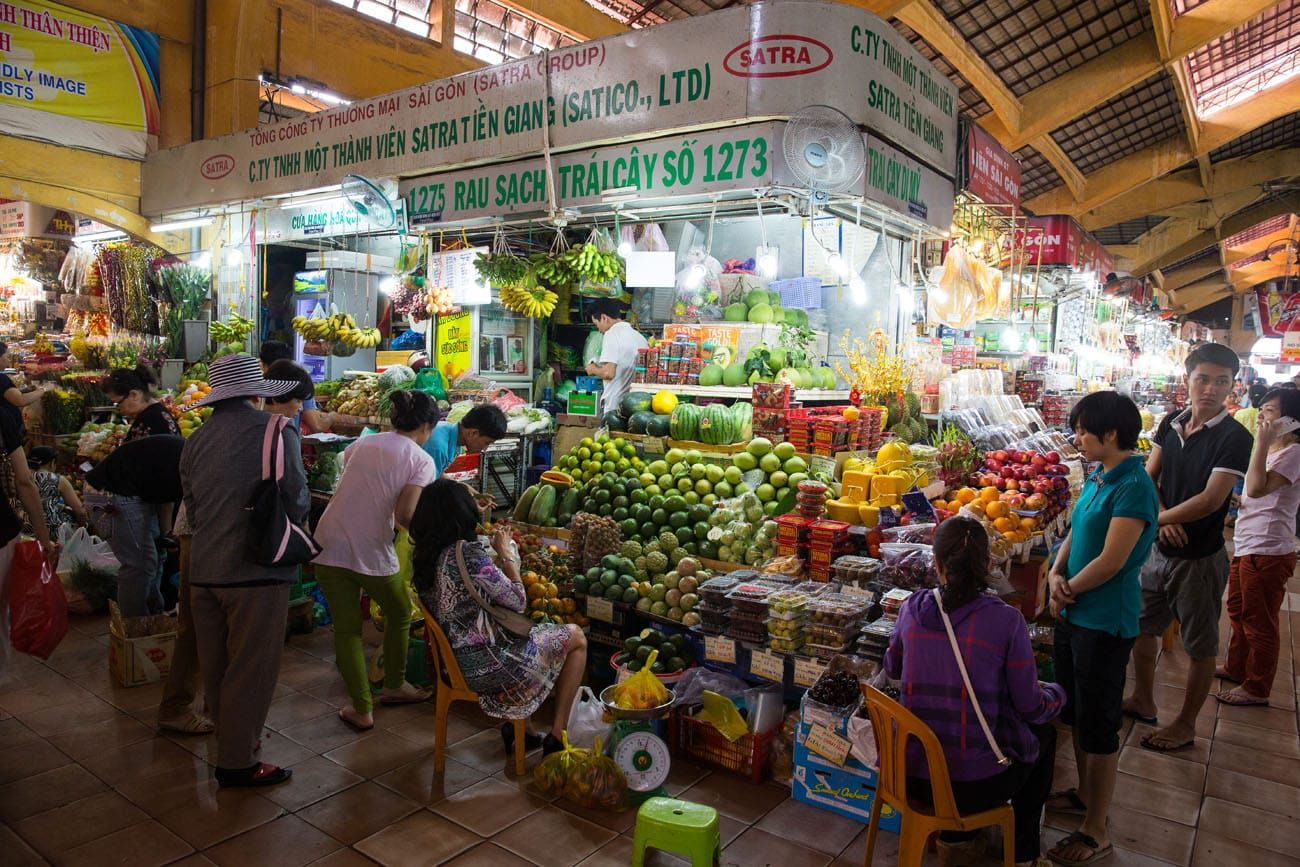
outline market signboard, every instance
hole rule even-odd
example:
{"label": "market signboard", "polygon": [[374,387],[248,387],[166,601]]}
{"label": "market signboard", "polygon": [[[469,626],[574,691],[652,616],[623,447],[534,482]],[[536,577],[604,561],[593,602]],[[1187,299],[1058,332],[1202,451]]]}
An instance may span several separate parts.
{"label": "market signboard", "polygon": [[1019,206],[1022,175],[1018,160],[975,122],[964,122],[964,151],[960,165],[958,181],[959,188],[971,193],[987,204],[999,204]]}
{"label": "market signboard", "polygon": [[866,199],[885,206],[898,213],[908,215],[925,224],[942,231],[948,230],[952,223],[954,188],[951,181],[882,140],[868,134],[865,138],[867,160],[862,193]]}
{"label": "market signboard", "polygon": [[1259,288],[1253,293],[1257,300],[1259,312],[1260,335],[1266,337],[1284,337],[1289,334],[1300,335],[1300,292],[1290,290],[1296,289],[1295,284],[1273,281]]}
{"label": "market signboard", "polygon": [[[766,124],[753,127],[738,127],[554,155],[556,207],[571,208],[601,203],[604,192],[617,190],[622,194],[651,198],[709,193],[771,185],[780,156],[780,125]],[[513,214],[545,213],[548,208],[549,192],[544,158],[538,158],[407,179],[399,183],[399,192],[406,201],[411,224],[456,223],[482,217],[507,217]]]}
{"label": "market signboard", "polygon": [[1029,217],[1025,229],[1017,229],[1017,234],[1024,242],[1027,265],[1057,266],[1095,272],[1101,280],[1114,269],[1114,260],[1104,246],[1078,224],[1073,218],[1063,215],[1052,215],[1043,217]]}
{"label": "market signboard", "polygon": [[0,0],[0,130],[10,134],[142,160],[159,132],[159,39],[155,34],[44,0]]}
{"label": "market signboard", "polygon": [[434,337],[434,362],[436,367],[449,383],[461,374],[472,369],[474,344],[472,330],[473,313],[467,309],[456,313],[438,316]]}
{"label": "market signboard", "polygon": [[77,228],[76,219],[66,211],[58,210],[23,201],[0,201],[0,240],[14,239],[28,237],[51,239],[70,239],[75,235]]}
{"label": "market signboard", "polygon": [[[378,231],[368,219],[362,217],[346,199],[340,196],[297,206],[266,210],[265,240],[271,242],[297,241]],[[397,202],[397,224],[400,230],[405,226],[404,205]]]}
{"label": "market signboard", "polygon": [[858,8],[815,0],[789,0],[781,3],[746,6],[569,47],[251,130],[151,154],[145,166],[142,211],[153,216],[194,207],[296,192],[339,183],[346,174],[395,177],[540,155],[547,135],[554,151],[573,151],[633,139],[790,116],[809,104],[828,104],[950,179],[956,173],[957,119],[956,88],[885,21]]}

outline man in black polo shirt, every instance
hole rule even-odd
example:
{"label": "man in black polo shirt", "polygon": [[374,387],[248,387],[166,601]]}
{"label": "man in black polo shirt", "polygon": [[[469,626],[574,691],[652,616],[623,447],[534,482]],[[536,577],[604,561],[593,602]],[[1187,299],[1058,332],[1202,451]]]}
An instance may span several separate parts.
{"label": "man in black polo shirt", "polygon": [[1190,661],[1183,704],[1177,719],[1140,740],[1143,748],[1161,752],[1182,750],[1194,745],[1196,718],[1208,695],[1214,675],[1222,597],[1228,581],[1229,561],[1224,546],[1224,522],[1234,484],[1246,474],[1253,444],[1252,436],[1223,409],[1241,362],[1227,346],[1207,342],[1193,350],[1186,359],[1189,408],[1166,415],[1153,438],[1153,450],[1146,466],[1161,494],[1158,538],[1141,573],[1143,604],[1140,620],[1141,634],[1134,645],[1135,689],[1123,705],[1126,715],[1156,726],[1157,707],[1154,698],[1154,678],[1161,637],[1175,617],[1180,623],[1180,635]]}

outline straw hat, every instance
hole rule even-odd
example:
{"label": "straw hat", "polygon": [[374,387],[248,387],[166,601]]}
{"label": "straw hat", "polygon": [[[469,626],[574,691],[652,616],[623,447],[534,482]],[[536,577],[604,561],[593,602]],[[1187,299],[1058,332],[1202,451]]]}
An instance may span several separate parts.
{"label": "straw hat", "polygon": [[269,380],[264,377],[258,360],[249,355],[240,353],[222,357],[212,362],[209,367],[209,382],[212,390],[192,407],[201,407],[232,398],[275,397],[288,393],[298,387],[299,383],[279,380]]}

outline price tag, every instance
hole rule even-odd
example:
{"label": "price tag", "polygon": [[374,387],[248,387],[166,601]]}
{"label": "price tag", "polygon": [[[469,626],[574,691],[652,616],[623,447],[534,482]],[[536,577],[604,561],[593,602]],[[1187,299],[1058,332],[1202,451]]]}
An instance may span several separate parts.
{"label": "price tag", "polygon": [[819,455],[811,457],[809,464],[809,475],[815,476],[822,473],[833,478],[836,463],[835,459]]}
{"label": "price tag", "polygon": [[593,596],[587,596],[587,617],[612,623],[614,610],[612,601],[610,600]]}
{"label": "price tag", "polygon": [[849,754],[851,746],[849,741],[828,728],[820,724],[813,724],[810,728],[805,740],[805,747],[840,766],[844,764]]}
{"label": "price tag", "polygon": [[88,472],[93,469],[93,465],[90,461],[85,461],[79,467],[82,472]]}
{"label": "price tag", "polygon": [[754,650],[751,657],[750,674],[777,682],[784,682],[784,657],[766,650]]}
{"label": "price tag", "polygon": [[705,660],[734,664],[736,660],[736,648],[733,640],[719,636],[705,636]]}
{"label": "price tag", "polygon": [[793,677],[796,686],[811,687],[826,669],[826,664],[815,659],[800,657],[795,657]]}
{"label": "price tag", "polygon": [[661,437],[655,437],[647,436],[642,441],[643,450],[647,454],[654,454],[661,455],[666,452],[666,447],[665,440]]}
{"label": "price tag", "polygon": [[933,522],[936,516],[932,506],[926,497],[925,493],[916,490],[902,495],[902,501],[907,511],[921,519]]}
{"label": "price tag", "polygon": [[883,506],[879,508],[877,528],[882,529],[899,525],[899,518],[898,513],[891,507]]}

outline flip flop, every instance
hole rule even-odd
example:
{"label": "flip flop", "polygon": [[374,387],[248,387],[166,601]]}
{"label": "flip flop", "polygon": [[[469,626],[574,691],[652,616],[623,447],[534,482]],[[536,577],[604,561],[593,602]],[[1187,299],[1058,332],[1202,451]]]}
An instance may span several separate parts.
{"label": "flip flop", "polygon": [[[1065,837],[1046,855],[1053,863],[1067,867],[1083,867],[1113,855],[1113,846],[1108,843],[1105,847],[1100,847],[1095,839],[1082,831],[1074,831]],[[1089,856],[1083,859],[1068,859],[1056,854],[1058,850],[1076,843],[1082,844],[1093,851]]]}
{"label": "flip flop", "polygon": [[215,731],[215,725],[211,720],[191,712],[184,716],[175,718],[158,720],[157,727],[164,731],[188,735],[205,735]]}
{"label": "flip flop", "polygon": [[344,715],[343,709],[338,710],[338,718],[348,726],[354,730],[360,732],[366,732],[372,730],[374,727],[373,722],[370,726],[365,726],[355,722]]}
{"label": "flip flop", "polygon": [[1070,805],[1064,808],[1047,805],[1048,810],[1066,815],[1074,815],[1081,816],[1086,815],[1087,810],[1086,805],[1079,796],[1076,788],[1070,788],[1051,793],[1048,798],[1049,802],[1056,799],[1066,799]]}
{"label": "flip flop", "polygon": [[1268,706],[1270,699],[1250,696],[1244,696],[1225,690],[1214,694],[1215,699],[1224,704],[1241,707],[1260,706]]}
{"label": "flip flop", "polygon": [[1144,724],[1154,726],[1158,725],[1158,717],[1154,716],[1144,716],[1133,710],[1125,709],[1121,712],[1123,716]]}
{"label": "flip flop", "polygon": [[1170,753],[1179,752],[1190,749],[1195,745],[1195,739],[1193,738],[1179,744],[1168,746],[1163,746],[1157,745],[1151,740],[1157,736],[1153,733],[1144,737],[1140,741],[1140,746],[1144,749],[1159,753]]}
{"label": "flip flop", "polygon": [[421,703],[427,701],[432,695],[432,690],[422,689],[415,695],[410,696],[387,694],[381,694],[378,700],[380,705],[396,705]]}
{"label": "flip flop", "polygon": [[219,786],[223,788],[242,787],[262,787],[280,784],[289,780],[294,772],[290,769],[282,768],[266,763],[260,763],[250,768],[234,770],[230,769],[216,768],[215,776]]}
{"label": "flip flop", "polygon": [[1223,668],[1217,668],[1214,674],[1215,677],[1234,683],[1240,684],[1242,680],[1233,676]]}

